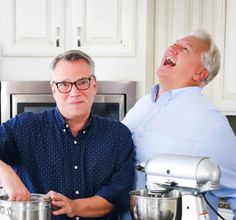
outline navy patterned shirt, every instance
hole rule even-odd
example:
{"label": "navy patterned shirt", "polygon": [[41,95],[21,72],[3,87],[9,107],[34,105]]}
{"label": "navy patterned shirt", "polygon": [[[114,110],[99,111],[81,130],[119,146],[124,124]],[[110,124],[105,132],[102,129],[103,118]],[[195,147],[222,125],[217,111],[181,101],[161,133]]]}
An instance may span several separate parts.
{"label": "navy patterned shirt", "polygon": [[[115,215],[125,206],[129,203],[129,199],[128,192],[132,189],[134,170],[134,164],[133,145],[130,132],[126,126],[119,122],[92,115],[84,128],[74,137],[57,108],[41,113],[25,113],[18,115],[14,118],[7,121],[0,126],[0,159],[12,166],[19,176],[30,192],[46,194],[48,191],[53,190],[61,193],[71,199],[90,197],[94,195],[98,195],[106,199],[116,207],[112,213],[105,217],[99,219],[116,219]],[[58,220],[79,219],[75,217],[71,219],[65,215],[53,216],[52,220]]]}

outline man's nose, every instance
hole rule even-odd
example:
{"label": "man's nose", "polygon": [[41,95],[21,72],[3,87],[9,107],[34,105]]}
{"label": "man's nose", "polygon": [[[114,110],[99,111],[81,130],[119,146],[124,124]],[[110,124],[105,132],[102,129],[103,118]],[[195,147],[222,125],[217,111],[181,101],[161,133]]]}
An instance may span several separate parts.
{"label": "man's nose", "polygon": [[180,45],[176,44],[172,44],[174,45],[171,45],[171,50],[176,56],[180,50],[181,52],[181,48],[182,49]]}

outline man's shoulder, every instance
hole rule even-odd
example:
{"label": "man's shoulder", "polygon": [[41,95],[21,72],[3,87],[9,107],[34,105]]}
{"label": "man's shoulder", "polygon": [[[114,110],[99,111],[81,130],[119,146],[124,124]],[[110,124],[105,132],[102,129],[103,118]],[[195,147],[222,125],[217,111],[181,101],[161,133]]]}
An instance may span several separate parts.
{"label": "man's shoulder", "polygon": [[93,115],[93,120],[96,127],[99,127],[104,130],[106,127],[106,129],[110,129],[114,130],[118,129],[119,131],[130,132],[128,128],[124,124],[117,120],[107,117],[103,117],[95,115]]}
{"label": "man's shoulder", "polygon": [[48,111],[38,112],[25,112],[17,115],[13,118],[7,121],[7,122],[12,123],[30,123],[34,121],[37,121],[42,123],[44,120],[44,118],[47,122],[49,118],[53,118],[54,116],[54,111],[56,110],[46,110]]}
{"label": "man's shoulder", "polygon": [[111,146],[115,147],[119,146],[119,150],[124,148],[129,149],[133,147],[131,133],[127,126],[119,121],[111,119],[106,117],[102,117],[94,115],[93,118],[92,128],[94,132],[93,133],[98,139],[106,142],[110,144],[108,145]]}

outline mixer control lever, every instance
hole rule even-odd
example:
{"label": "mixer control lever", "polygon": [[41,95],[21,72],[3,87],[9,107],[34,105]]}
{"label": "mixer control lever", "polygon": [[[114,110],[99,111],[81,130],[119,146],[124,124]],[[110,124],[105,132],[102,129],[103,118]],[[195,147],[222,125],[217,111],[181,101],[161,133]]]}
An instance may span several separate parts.
{"label": "mixer control lever", "polygon": [[136,168],[139,172],[140,171],[144,172],[145,171],[145,167],[140,164],[136,166]]}
{"label": "mixer control lever", "polygon": [[177,183],[172,181],[172,182],[169,183],[171,187],[173,187],[177,186]]}

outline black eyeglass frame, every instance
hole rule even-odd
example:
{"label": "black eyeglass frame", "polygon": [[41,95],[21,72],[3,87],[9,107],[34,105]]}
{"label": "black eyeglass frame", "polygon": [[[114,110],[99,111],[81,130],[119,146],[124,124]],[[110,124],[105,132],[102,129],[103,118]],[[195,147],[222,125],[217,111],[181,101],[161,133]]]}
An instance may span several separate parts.
{"label": "black eyeglass frame", "polygon": [[[84,91],[90,88],[91,83],[91,79],[93,78],[96,79],[95,75],[91,75],[88,77],[84,77],[74,82],[63,81],[59,82],[53,81],[51,82],[56,85],[57,88],[60,93],[69,93],[72,89],[73,85],[80,91]],[[59,85],[60,84],[64,84],[62,83],[66,83],[70,84],[70,89],[68,91],[64,92],[61,91]],[[77,83],[80,82],[85,81],[83,80],[88,80],[88,85],[87,87],[82,89],[78,87]]]}

